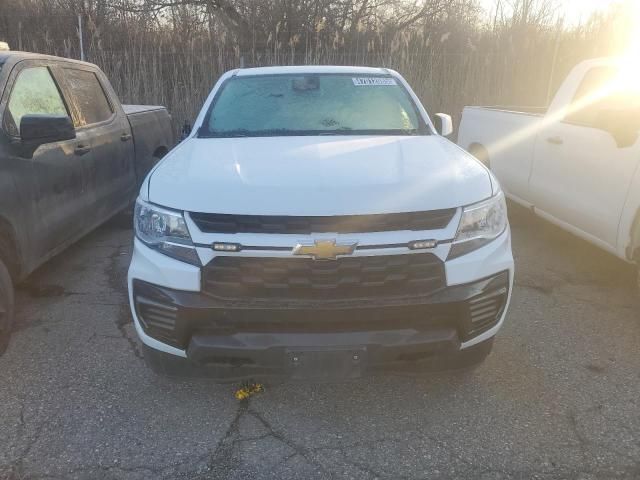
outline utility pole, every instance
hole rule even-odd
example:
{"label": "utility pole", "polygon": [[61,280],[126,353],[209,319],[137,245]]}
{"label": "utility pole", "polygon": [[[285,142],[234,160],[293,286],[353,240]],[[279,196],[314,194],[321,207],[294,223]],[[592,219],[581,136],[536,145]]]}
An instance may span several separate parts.
{"label": "utility pole", "polygon": [[555,71],[561,38],[561,35],[563,27],[563,18],[560,18],[557,24],[556,29],[556,34],[554,52],[552,59],[551,69],[549,78],[548,82],[546,104],[548,107],[552,99],[554,80]]}
{"label": "utility pole", "polygon": [[82,19],[82,15],[78,13],[78,29],[79,39],[80,49],[81,61],[85,61],[85,56],[84,51],[83,40]]}

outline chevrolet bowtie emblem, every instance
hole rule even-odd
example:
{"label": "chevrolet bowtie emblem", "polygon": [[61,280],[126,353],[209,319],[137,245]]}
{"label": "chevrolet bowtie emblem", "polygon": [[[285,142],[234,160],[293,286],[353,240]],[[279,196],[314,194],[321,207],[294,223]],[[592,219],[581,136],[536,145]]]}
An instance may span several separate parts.
{"label": "chevrolet bowtie emblem", "polygon": [[293,255],[307,255],[312,257],[316,260],[336,260],[338,255],[351,255],[355,250],[357,243],[337,244],[335,240],[315,240],[314,245],[297,244],[292,251]]}

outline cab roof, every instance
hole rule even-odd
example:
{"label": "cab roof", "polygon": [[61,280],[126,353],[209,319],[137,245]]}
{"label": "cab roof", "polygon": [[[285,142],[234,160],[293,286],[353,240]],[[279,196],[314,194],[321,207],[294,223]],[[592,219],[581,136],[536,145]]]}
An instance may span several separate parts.
{"label": "cab roof", "polygon": [[8,50],[10,51],[0,51],[0,64],[11,62],[17,62],[22,60],[35,59],[39,59],[62,60],[75,63],[87,65],[93,65],[89,63],[64,57],[60,57],[43,54],[19,51]]}
{"label": "cab roof", "polygon": [[272,67],[243,68],[236,70],[235,76],[247,76],[266,75],[287,74],[343,74],[366,75],[389,75],[392,73],[389,69],[383,68],[348,66],[276,66]]}

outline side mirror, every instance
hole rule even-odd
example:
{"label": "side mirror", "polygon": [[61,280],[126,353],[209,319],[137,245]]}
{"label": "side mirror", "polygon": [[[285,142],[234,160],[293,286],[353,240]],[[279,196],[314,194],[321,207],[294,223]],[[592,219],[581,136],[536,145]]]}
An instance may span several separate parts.
{"label": "side mirror", "polygon": [[180,139],[181,141],[185,139],[190,135],[192,131],[192,127],[190,123],[186,120],[181,130],[181,137]]}
{"label": "side mirror", "polygon": [[596,127],[610,133],[614,138],[619,149],[629,147],[635,144],[640,136],[640,108],[629,108],[627,109],[606,109],[599,111],[596,120]]}
{"label": "side mirror", "polygon": [[26,115],[22,117],[20,124],[20,135],[22,143],[34,146],[60,141],[76,139],[76,134],[75,129],[70,118],[66,116],[30,115]]}
{"label": "side mirror", "polygon": [[437,113],[434,117],[434,125],[438,133],[442,136],[447,137],[453,133],[453,124],[452,119],[450,115],[441,113]]}

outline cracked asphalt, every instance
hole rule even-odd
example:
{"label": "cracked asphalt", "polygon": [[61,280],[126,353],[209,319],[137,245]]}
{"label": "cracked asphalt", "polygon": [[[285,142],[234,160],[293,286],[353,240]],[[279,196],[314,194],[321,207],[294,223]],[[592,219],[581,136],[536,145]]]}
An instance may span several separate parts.
{"label": "cracked asphalt", "polygon": [[17,292],[17,323],[12,345],[0,361],[0,479],[445,479],[639,479],[640,475],[640,322],[633,268],[524,212],[511,207],[517,273],[510,314],[487,361],[473,372],[410,377],[401,375],[366,378],[352,383],[267,385],[265,392],[240,403],[233,397],[234,387],[203,380],[177,381],[156,376],[145,368],[126,303],[126,270],[131,252],[132,234],[126,217],[113,220],[37,271]]}

